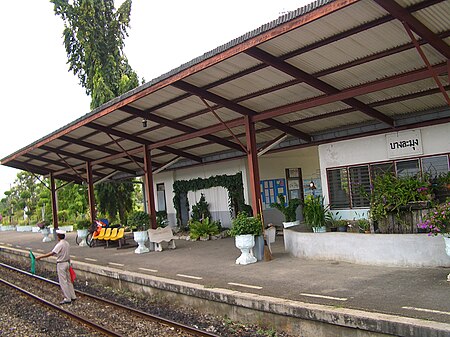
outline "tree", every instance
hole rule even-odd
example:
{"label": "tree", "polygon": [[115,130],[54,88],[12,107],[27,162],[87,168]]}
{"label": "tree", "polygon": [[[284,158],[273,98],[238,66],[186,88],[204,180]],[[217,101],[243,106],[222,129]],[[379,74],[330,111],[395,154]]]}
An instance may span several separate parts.
{"label": "tree", "polygon": [[[50,0],[54,5],[55,14],[61,17],[64,22],[64,29],[63,34],[65,47],[68,57],[69,70],[79,77],[81,85],[86,89],[86,93],[91,96],[91,109],[94,109],[112,99],[134,88],[139,85],[138,77],[130,66],[126,57],[123,52],[124,40],[128,35],[127,30],[130,22],[131,0],[125,0],[119,8],[115,11],[114,0],[74,0],[70,2],[66,0]],[[127,212],[131,210],[133,203],[132,199],[133,185],[128,182],[111,184],[105,183],[96,186],[96,193],[100,212],[107,214],[114,220],[118,212],[121,222],[125,220]]]}
{"label": "tree", "polygon": [[129,180],[124,182],[108,183],[103,183],[96,186],[95,190],[97,198],[99,201],[98,206],[98,210],[102,213],[108,216],[111,222],[115,221],[118,213],[121,224],[126,224],[126,216],[133,208],[133,200],[134,186],[132,181]]}
{"label": "tree", "polygon": [[129,65],[126,57],[123,52],[124,38],[128,36],[127,30],[130,22],[131,0],[127,0],[115,11],[114,0],[73,0],[71,5],[68,0],[50,0],[54,5],[55,14],[61,17],[64,22],[64,29],[63,34],[65,47],[68,57],[69,68],[80,80],[80,84],[86,89],[86,93],[91,96],[91,109],[94,109],[104,103],[134,88],[139,85],[138,77]]}

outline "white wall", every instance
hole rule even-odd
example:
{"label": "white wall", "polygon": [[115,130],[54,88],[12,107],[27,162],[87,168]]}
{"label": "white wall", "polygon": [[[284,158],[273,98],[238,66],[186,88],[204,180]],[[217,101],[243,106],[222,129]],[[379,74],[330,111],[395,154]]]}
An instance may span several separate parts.
{"label": "white wall", "polygon": [[[199,178],[207,179],[212,176],[221,175],[234,175],[242,171],[244,190],[244,199],[248,203],[248,197],[246,159],[224,161],[219,163],[199,165],[191,168],[186,168],[173,171],[162,172],[154,175],[154,192],[156,201],[156,185],[159,183],[165,183],[166,201],[169,224],[176,227],[176,211],[172,201],[174,196],[173,189],[173,182],[179,180],[189,180]],[[220,219],[224,227],[229,227],[230,223],[228,204],[227,192],[225,197],[223,189],[217,189],[213,191],[199,191],[196,193],[189,193],[188,198],[191,210],[194,203],[198,201],[202,192],[205,193],[206,200],[210,205],[210,211],[212,211],[214,220]],[[214,192],[214,197],[210,194]]]}
{"label": "white wall", "polygon": [[[386,134],[378,135],[320,145],[318,149],[321,173],[322,185],[326,203],[330,202],[329,201],[327,179],[326,178],[326,168],[335,167],[392,160],[388,158],[386,140]],[[450,152],[450,123],[439,125],[419,128],[421,135],[423,150],[423,156]]]}

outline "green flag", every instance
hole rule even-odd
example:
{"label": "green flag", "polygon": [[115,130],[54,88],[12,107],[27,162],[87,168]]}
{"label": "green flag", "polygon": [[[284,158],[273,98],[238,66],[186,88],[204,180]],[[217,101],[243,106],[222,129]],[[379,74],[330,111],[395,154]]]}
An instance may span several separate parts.
{"label": "green flag", "polygon": [[32,251],[30,249],[29,254],[31,262],[31,271],[29,271],[33,274],[35,274],[35,257]]}

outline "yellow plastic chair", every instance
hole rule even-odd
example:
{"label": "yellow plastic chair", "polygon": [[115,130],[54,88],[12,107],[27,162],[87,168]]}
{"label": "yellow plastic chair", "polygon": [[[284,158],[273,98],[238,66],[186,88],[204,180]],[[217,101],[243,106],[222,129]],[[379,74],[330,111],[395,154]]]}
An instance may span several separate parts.
{"label": "yellow plastic chair", "polygon": [[[109,241],[114,242],[119,240],[119,246],[121,246],[121,239],[123,239],[124,235],[125,228],[119,228],[117,233],[118,234],[113,237],[111,236],[109,240]],[[107,243],[107,247],[108,245],[108,241],[106,241]]]}
{"label": "yellow plastic chair", "polygon": [[[96,239],[99,240],[104,240],[105,237],[109,237],[111,233],[112,228],[105,228],[107,229],[103,232],[103,235],[101,235],[102,233],[100,233]],[[103,231],[103,230],[104,229],[100,230]]]}
{"label": "yellow plastic chair", "polygon": [[118,228],[113,228],[109,236],[106,236],[106,233],[105,236],[103,239],[105,242],[106,240],[106,245],[108,248],[108,244],[109,240],[110,240],[116,236],[117,236],[118,230]]}
{"label": "yellow plastic chair", "polygon": [[93,238],[94,240],[101,236],[102,237],[104,236],[106,229],[107,228],[101,228],[101,229],[98,235],[94,235]]}

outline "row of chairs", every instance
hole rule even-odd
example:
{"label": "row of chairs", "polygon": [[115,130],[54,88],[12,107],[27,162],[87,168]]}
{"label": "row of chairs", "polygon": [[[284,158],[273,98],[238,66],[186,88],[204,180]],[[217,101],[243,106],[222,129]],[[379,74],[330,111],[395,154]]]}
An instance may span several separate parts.
{"label": "row of chairs", "polygon": [[122,228],[102,228],[98,234],[93,236],[93,239],[96,244],[99,241],[105,241],[107,248],[110,241],[113,242],[119,242],[119,246],[121,246],[121,240],[123,240],[125,234],[125,230],[122,226]]}

